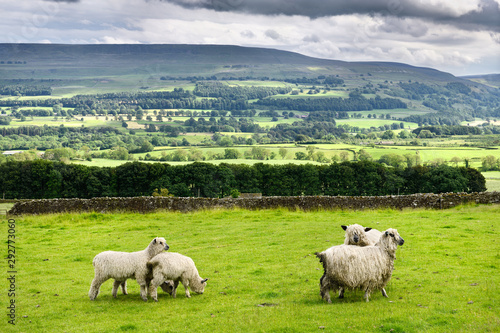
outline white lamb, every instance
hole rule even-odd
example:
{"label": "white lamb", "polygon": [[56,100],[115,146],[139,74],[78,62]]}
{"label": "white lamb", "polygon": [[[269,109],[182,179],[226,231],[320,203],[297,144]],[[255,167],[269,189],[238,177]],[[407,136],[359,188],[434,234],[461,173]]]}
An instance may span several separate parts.
{"label": "white lamb", "polygon": [[378,230],[367,227],[366,228],[358,224],[354,224],[349,226],[341,225],[342,229],[345,230],[345,237],[344,244],[349,245],[366,246],[375,245],[379,240],[382,233]]}
{"label": "white lamb", "polygon": [[[334,246],[320,253],[315,253],[323,265],[324,273],[320,280],[320,294],[323,299],[331,303],[329,291],[334,290],[355,289],[360,289],[365,291],[364,299],[368,302],[371,291],[384,288],[390,280],[394,266],[395,254],[398,245],[403,245],[404,241],[400,236],[396,229],[388,229],[382,235],[377,243],[373,246],[362,247],[350,245],[342,245]],[[344,296],[342,291],[339,298]]]}
{"label": "white lamb", "polygon": [[127,295],[126,286],[126,279],[136,279],[141,289],[140,293],[143,300],[147,302],[147,279],[148,271],[147,262],[156,255],[169,248],[164,238],[158,237],[152,240],[146,249],[136,252],[125,252],[107,251],[100,253],[94,257],[93,264],[95,271],[95,276],[91,284],[89,295],[90,300],[94,300],[99,293],[100,286],[109,279],[114,279],[112,295],[116,297],[118,288],[121,284],[123,293]]}
{"label": "white lamb", "polygon": [[[367,246],[371,246],[376,244],[380,238],[382,234],[380,231],[367,227],[366,228],[358,224],[348,225],[350,226],[341,225],[342,229],[345,230],[345,237],[344,244],[348,245]],[[339,292],[339,297],[343,298],[344,290],[341,288]],[[381,290],[383,296],[388,297],[386,292],[383,287]]]}
{"label": "white lamb", "polygon": [[178,253],[165,252],[157,255],[148,262],[148,267],[151,269],[153,277],[149,291],[151,297],[157,302],[157,287],[171,280],[173,281],[172,297],[176,298],[176,291],[179,281],[184,285],[186,297],[191,298],[188,288],[189,286],[193,292],[203,294],[207,279],[202,279],[199,275],[198,271],[192,259]]}

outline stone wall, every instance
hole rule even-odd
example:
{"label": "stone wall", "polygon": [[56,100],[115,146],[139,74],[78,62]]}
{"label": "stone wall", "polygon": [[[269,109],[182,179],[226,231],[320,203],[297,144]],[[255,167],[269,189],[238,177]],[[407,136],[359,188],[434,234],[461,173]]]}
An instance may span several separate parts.
{"label": "stone wall", "polygon": [[357,197],[339,196],[308,196],[286,197],[236,198],[226,198],[222,199],[185,197],[181,198],[173,197],[104,197],[88,199],[46,199],[17,202],[8,213],[9,215],[40,214],[71,212],[112,212],[121,211],[145,213],[163,209],[173,211],[188,212],[202,209],[233,208],[241,208],[250,210],[280,208],[298,209],[306,211],[311,210],[327,210],[346,209],[353,210],[387,208],[399,209],[410,208],[443,209],[466,203],[491,204],[500,203],[500,192],[481,192],[476,193],[417,194],[396,196],[361,196]]}

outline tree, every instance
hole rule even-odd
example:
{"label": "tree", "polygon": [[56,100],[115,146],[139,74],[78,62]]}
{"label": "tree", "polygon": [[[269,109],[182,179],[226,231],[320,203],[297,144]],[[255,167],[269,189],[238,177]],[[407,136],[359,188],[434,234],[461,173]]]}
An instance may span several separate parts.
{"label": "tree", "polygon": [[280,148],[279,151],[279,155],[280,155],[282,159],[285,159],[286,158],[288,154],[288,150],[285,148]]}
{"label": "tree", "polygon": [[231,138],[226,136],[223,136],[219,141],[219,145],[223,147],[226,147],[233,146],[233,142]]}
{"label": "tree", "polygon": [[393,131],[392,130],[388,130],[384,132],[381,138],[386,140],[389,139],[394,139],[395,137],[395,135]]}
{"label": "tree", "polygon": [[348,161],[349,157],[349,156],[348,152],[344,151],[342,151],[339,153],[340,159],[343,162]]}
{"label": "tree", "polygon": [[407,130],[403,130],[399,132],[398,137],[402,139],[406,139],[411,137],[410,131],[409,133]]}
{"label": "tree", "polygon": [[307,157],[306,153],[302,152],[296,152],[295,154],[296,158],[294,159],[299,160],[306,160],[307,158]]}
{"label": "tree", "polygon": [[362,149],[360,149],[358,153],[358,160],[363,161],[372,161],[373,159],[371,155],[366,150]]}
{"label": "tree", "polygon": [[241,155],[239,151],[235,149],[225,149],[224,152],[224,159],[236,159],[240,158]]}
{"label": "tree", "polygon": [[455,156],[456,157],[452,157],[450,160],[450,162],[455,164],[455,167],[459,166],[458,165],[458,163],[462,162],[462,158]]}
{"label": "tree", "polygon": [[494,156],[490,155],[489,155],[482,158],[482,170],[485,171],[494,170],[498,169],[500,163],[499,162]]}
{"label": "tree", "polygon": [[313,155],[316,148],[317,147],[312,146],[308,146],[306,147],[307,155],[307,159],[311,160],[313,159]]}

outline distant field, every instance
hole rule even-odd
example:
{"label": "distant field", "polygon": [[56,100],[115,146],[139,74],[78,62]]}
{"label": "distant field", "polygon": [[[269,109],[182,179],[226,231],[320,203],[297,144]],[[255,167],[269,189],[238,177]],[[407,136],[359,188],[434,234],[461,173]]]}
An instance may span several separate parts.
{"label": "distant field", "polygon": [[[390,125],[394,123],[400,124],[402,122],[397,120],[385,119],[369,119],[365,118],[361,119],[357,118],[350,118],[348,119],[339,119],[335,120],[337,125],[347,124],[353,127],[365,128],[376,127],[387,125]],[[405,130],[411,130],[417,128],[417,124],[408,122],[403,122]]]}
{"label": "distant field", "polygon": [[[275,159],[259,160],[248,159],[228,160],[208,160],[205,162],[216,163],[242,163],[246,164],[263,163],[279,164],[288,163],[317,163],[312,161],[299,161],[295,160],[295,154],[298,152],[308,153],[307,147],[314,147],[314,153],[322,152],[327,159],[341,161],[341,154],[347,154],[348,160],[353,160],[354,155],[353,151],[358,152],[362,149],[369,153],[374,161],[378,160],[384,155],[395,154],[403,156],[408,154],[413,156],[417,154],[420,156],[421,163],[430,163],[434,161],[443,161],[450,165],[456,165],[450,161],[453,157],[457,157],[462,160],[456,164],[459,166],[465,166],[464,158],[470,159],[469,166],[479,169],[482,165],[482,158],[489,155],[500,158],[500,150],[490,150],[464,147],[460,148],[438,147],[391,146],[364,146],[344,144],[321,144],[311,145],[277,144],[275,145],[259,145],[270,153],[275,153]],[[239,151],[242,156],[245,151],[250,151],[254,146],[235,146],[233,147],[158,147],[152,152],[148,153],[150,156],[160,157],[165,154],[169,154],[179,149],[184,150],[188,154],[191,149],[200,150],[206,158],[210,153],[224,154],[225,149],[233,149]],[[75,161],[74,163],[89,165],[106,166],[114,166],[122,164],[128,161],[105,160],[101,159],[95,159],[92,161]],[[288,154],[284,160],[280,155],[280,148],[285,148]],[[146,153],[141,153],[137,154],[131,154],[136,160],[140,157],[144,158]],[[179,163],[184,164],[193,162],[167,162],[171,164],[175,164]],[[204,136],[197,136],[197,140],[202,141]],[[193,137],[189,136],[186,138],[190,139]]]}

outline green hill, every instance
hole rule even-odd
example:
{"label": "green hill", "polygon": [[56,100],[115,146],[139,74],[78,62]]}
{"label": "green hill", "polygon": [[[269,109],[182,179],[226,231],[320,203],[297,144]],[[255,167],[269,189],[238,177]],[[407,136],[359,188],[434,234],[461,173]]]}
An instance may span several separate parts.
{"label": "green hill", "polygon": [[434,69],[416,67],[400,63],[380,62],[348,62],[313,58],[296,53],[272,49],[246,47],[223,45],[70,45],[45,44],[0,44],[0,77],[4,79],[67,79],[144,74],[149,73],[154,76],[207,76],[266,77],[279,79],[288,78],[315,77],[319,75],[338,75],[346,79],[369,75],[386,80],[413,80],[445,82],[453,80],[464,81],[448,73],[441,72]]}

